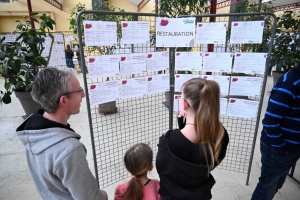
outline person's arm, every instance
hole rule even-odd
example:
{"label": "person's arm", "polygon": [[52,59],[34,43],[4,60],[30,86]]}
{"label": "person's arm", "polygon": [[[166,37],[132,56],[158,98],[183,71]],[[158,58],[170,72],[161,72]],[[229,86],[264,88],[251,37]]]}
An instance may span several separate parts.
{"label": "person's arm", "polygon": [[272,146],[277,153],[282,154],[287,153],[288,149],[282,135],[281,128],[281,124],[284,117],[290,109],[290,106],[295,96],[293,93],[293,87],[292,83],[286,82],[281,82],[274,86],[271,92],[265,116],[262,122],[264,128],[263,130]]}
{"label": "person's arm", "polygon": [[88,163],[86,159],[86,152],[84,146],[80,146],[75,148],[62,160],[55,171],[59,179],[61,179],[62,183],[69,191],[74,199],[108,200],[106,192],[98,188],[98,184],[95,178],[91,172],[89,168]]}

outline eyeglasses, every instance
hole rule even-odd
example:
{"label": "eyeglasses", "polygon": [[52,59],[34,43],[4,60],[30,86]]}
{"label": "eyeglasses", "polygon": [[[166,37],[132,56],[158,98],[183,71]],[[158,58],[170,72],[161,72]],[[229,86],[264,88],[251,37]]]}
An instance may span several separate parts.
{"label": "eyeglasses", "polygon": [[[68,92],[61,95],[60,97],[65,95],[69,95],[73,93],[82,92],[84,92],[84,90],[81,86],[80,89],[81,90],[70,92]],[[59,103],[59,100],[56,102]]]}
{"label": "eyeglasses", "polygon": [[74,93],[80,92],[84,92],[84,90],[81,86],[80,89],[81,90],[70,92],[68,92],[61,95],[61,96],[68,95]]}

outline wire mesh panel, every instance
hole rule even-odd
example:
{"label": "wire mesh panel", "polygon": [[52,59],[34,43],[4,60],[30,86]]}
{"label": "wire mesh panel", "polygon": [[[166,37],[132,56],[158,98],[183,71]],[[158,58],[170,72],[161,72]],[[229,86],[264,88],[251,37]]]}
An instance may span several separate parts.
{"label": "wire mesh panel", "polygon": [[[101,79],[90,79],[91,74],[84,74],[85,85],[88,104],[88,109],[90,120],[91,135],[93,143],[96,174],[100,187],[105,187],[129,177],[129,174],[123,164],[123,158],[127,149],[134,144],[142,142],[149,144],[153,151],[154,159],[157,152],[157,145],[159,137],[169,128],[169,111],[163,103],[167,100],[164,92],[144,95],[144,96],[122,99],[97,105],[92,105],[89,85],[92,84],[117,80],[121,89],[123,80],[134,79],[155,75],[161,72],[156,71],[154,72],[146,72],[134,74],[100,78]],[[81,60],[84,60],[84,56],[115,55],[132,55],[138,53],[147,53],[156,51],[155,44],[151,43],[151,39],[155,29],[156,14],[128,13],[93,11],[89,13],[83,13],[81,17],[86,20],[97,20],[108,21],[113,20],[117,22],[117,28],[118,44],[115,46],[84,46],[82,40],[83,36],[79,30],[78,34],[81,56]],[[121,33],[121,21],[145,21],[149,22],[150,38],[150,42],[143,44],[122,44]],[[81,64],[86,64],[87,60]]]}
{"label": "wire mesh panel", "polygon": [[[52,48],[50,51],[51,46],[51,38],[50,36],[46,36],[43,45],[44,48],[41,55],[43,57],[48,58],[51,50],[51,55],[49,61],[48,66],[61,68],[62,67],[66,67],[66,61],[64,52],[65,48],[65,44],[64,37],[63,33],[59,32],[50,32],[53,36],[53,43]],[[12,33],[0,33],[0,39],[5,36],[5,41],[4,39],[3,43],[10,42],[16,42],[16,39],[19,37],[20,33],[16,32]],[[20,43],[21,39],[17,41]]]}
{"label": "wire mesh panel", "polygon": [[[234,73],[232,70],[230,73],[212,72],[214,73],[201,71],[195,72],[190,72],[188,73],[196,74],[222,76],[230,76],[230,81],[233,76],[240,77],[238,76],[247,77],[261,77],[262,81],[261,82],[259,95],[253,96],[243,96],[229,95],[221,95],[222,98],[226,98],[228,99],[233,98],[251,100],[259,102],[258,109],[256,113],[256,117],[252,119],[222,115],[220,118],[221,122],[228,132],[230,140],[227,150],[226,157],[218,167],[224,169],[244,173],[248,173],[248,180],[250,173],[253,155],[258,128],[265,89],[270,61],[270,54],[272,49],[276,25],[276,16],[272,13],[240,13],[236,14],[221,14],[199,15],[191,15],[196,18],[198,22],[210,22],[208,21],[222,22],[226,23],[226,44],[202,45],[197,44],[191,51],[208,52],[230,52],[232,53],[245,52],[249,53],[262,52],[268,53],[268,57],[265,66],[262,66],[266,72],[260,74],[250,73]],[[264,26],[262,43],[258,44],[238,44],[230,43],[230,35],[232,22],[237,22],[239,21],[264,21]],[[173,125],[177,126],[175,119]],[[176,112],[172,117],[176,118]],[[192,17],[190,16],[179,16],[182,17]],[[231,85],[229,85],[229,92],[231,88]],[[214,19],[210,21],[210,17]]]}
{"label": "wire mesh panel", "polygon": [[[222,95],[222,98],[234,98],[252,100],[260,103],[255,118],[251,119],[221,115],[221,121],[228,132],[230,137],[226,158],[219,167],[227,170],[250,174],[252,159],[259,121],[262,103],[267,77],[267,71],[270,61],[269,56],[265,66],[265,73],[255,74],[251,73],[247,74],[228,73],[214,72],[212,73],[200,71],[175,71],[175,55],[176,51],[214,52],[229,52],[233,53],[240,52],[264,52],[270,55],[275,31],[276,17],[271,13],[242,13],[234,14],[194,15],[197,22],[204,22],[208,21],[210,17],[214,17],[216,22],[223,22],[227,24],[226,44],[204,45],[198,45],[193,48],[168,48],[169,52],[169,61],[170,65],[169,70],[150,72],[146,72],[129,75],[106,77],[95,79],[90,78],[91,74],[83,73],[87,99],[87,103],[96,175],[101,187],[105,187],[130,176],[123,165],[123,157],[126,151],[131,145],[141,142],[148,143],[153,150],[155,156],[157,152],[157,145],[159,137],[170,128],[177,127],[177,112],[173,112],[178,105],[174,105],[173,98],[176,92],[174,92],[175,74],[192,74],[203,75],[210,74],[218,76],[234,76],[261,77],[260,94],[255,96],[242,96],[226,95]],[[78,35],[82,64],[86,64],[85,56],[130,54],[152,52],[159,50],[167,50],[167,48],[160,49],[155,47],[155,36],[156,18],[159,15],[142,13],[131,13],[96,11],[82,11],[77,17]],[[91,95],[89,85],[109,81],[117,80],[121,91],[122,80],[129,79],[136,79],[162,73],[170,74],[170,91],[130,98],[118,100],[97,105],[93,105],[90,99]],[[117,32],[118,44],[113,46],[86,46],[83,42],[83,20],[92,20],[113,21],[117,22]],[[265,20],[262,44],[231,44],[229,40],[230,34],[230,26],[232,21],[246,21],[244,20],[252,21]],[[122,44],[121,21],[145,21],[149,22],[150,38],[150,43],[140,44]],[[190,16],[180,16],[183,17],[192,17]],[[162,15],[158,17],[166,17]],[[86,67],[84,71],[88,70]]]}

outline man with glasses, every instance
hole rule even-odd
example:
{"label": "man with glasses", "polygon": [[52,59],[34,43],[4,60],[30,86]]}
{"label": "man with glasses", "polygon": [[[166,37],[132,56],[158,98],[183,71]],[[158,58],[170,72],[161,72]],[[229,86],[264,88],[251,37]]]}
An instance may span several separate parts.
{"label": "man with glasses", "polygon": [[107,195],[105,191],[99,189],[97,181],[90,171],[86,157],[86,151],[85,146],[78,140],[82,137],[74,131],[67,122],[71,115],[79,113],[82,99],[86,96],[76,76],[76,70],[69,68],[62,70],[54,68],[45,68],[38,73],[34,80],[31,94],[34,100],[38,102],[43,108],[34,113],[25,120],[17,129],[16,133],[26,148],[27,159],[32,178],[39,193],[43,199],[80,199],[85,200],[89,199],[108,200]]}

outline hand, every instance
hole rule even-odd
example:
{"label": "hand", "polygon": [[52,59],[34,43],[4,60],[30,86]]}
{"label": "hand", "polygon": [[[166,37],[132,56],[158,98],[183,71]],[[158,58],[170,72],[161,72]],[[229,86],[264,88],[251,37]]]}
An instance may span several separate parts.
{"label": "hand", "polygon": [[186,124],[186,122],[185,118],[184,118],[182,113],[180,112],[179,112],[177,117],[178,125],[180,130],[184,128]]}

